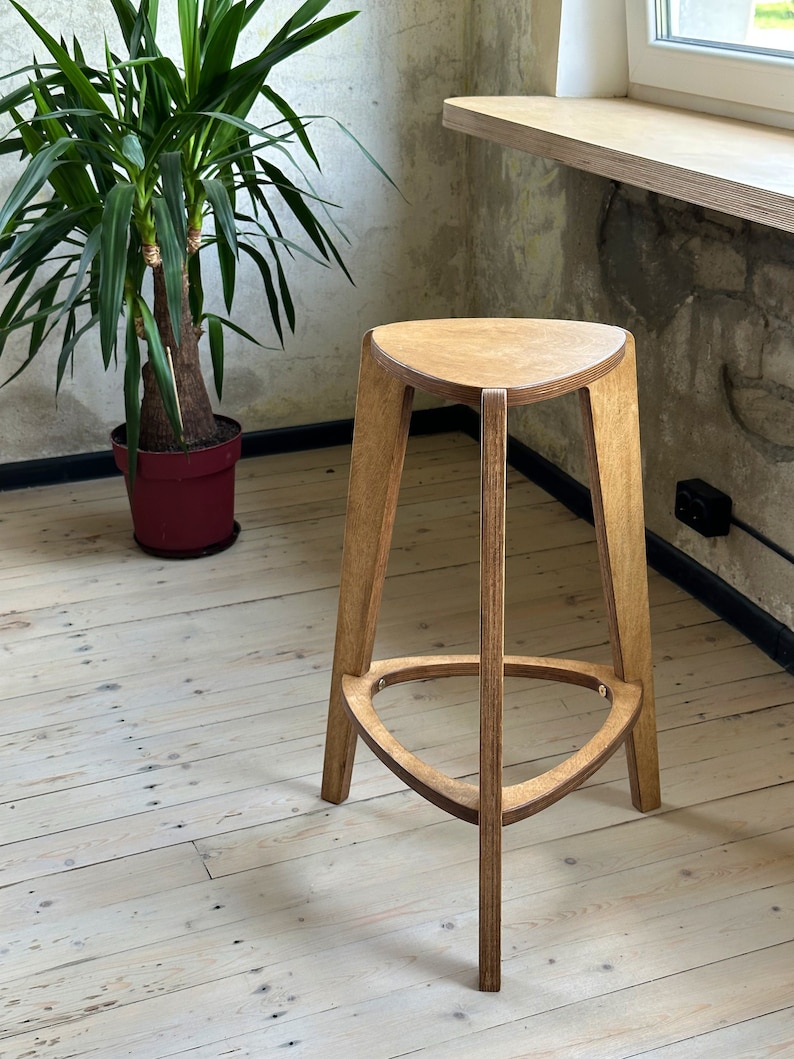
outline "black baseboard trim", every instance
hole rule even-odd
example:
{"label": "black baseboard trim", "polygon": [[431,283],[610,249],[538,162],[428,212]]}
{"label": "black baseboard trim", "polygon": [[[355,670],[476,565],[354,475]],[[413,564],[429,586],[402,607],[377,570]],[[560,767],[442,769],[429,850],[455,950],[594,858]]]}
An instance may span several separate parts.
{"label": "black baseboard trim", "polygon": [[[794,633],[719,577],[655,534],[647,530],[646,545],[649,564],[738,630],[783,668],[794,675]],[[0,465],[0,491],[107,477],[117,474],[111,451]],[[318,424],[252,432],[242,437],[243,458],[348,444],[352,438],[353,420],[347,419]],[[578,516],[594,522],[589,489],[521,442],[511,437],[508,443],[508,460],[515,469],[557,499]],[[463,404],[414,411],[411,422],[411,434],[422,435],[459,431],[479,440],[479,413]]]}
{"label": "black baseboard trim", "polygon": [[[242,435],[242,458],[331,447],[350,443],[353,435],[353,419],[345,419],[325,423],[252,432]],[[417,410],[412,413],[410,431],[412,435],[425,435],[449,432],[459,430],[460,410],[463,406],[445,406],[445,407]]]}
{"label": "black baseboard trim", "polygon": [[[110,477],[118,474],[111,450],[89,453],[0,464],[0,491],[4,491]],[[243,434],[242,458],[330,447],[351,443],[353,428],[353,419],[345,419],[317,424],[258,431]],[[451,432],[462,429],[460,423],[462,406],[455,405],[414,411],[411,420],[411,433],[417,435]]]}
{"label": "black baseboard trim", "polygon": [[111,450],[16,462],[0,465],[0,491],[7,491],[110,477],[121,472],[117,471]]}
{"label": "black baseboard trim", "polygon": [[[732,586],[671,544],[651,531],[646,530],[646,550],[649,566],[683,589],[739,631],[784,669],[794,675],[794,632],[739,592]],[[593,523],[593,512],[590,490],[522,443],[511,438],[508,445],[508,460],[513,467],[562,503],[578,516]],[[473,421],[465,432],[477,437],[479,416],[472,412]]]}

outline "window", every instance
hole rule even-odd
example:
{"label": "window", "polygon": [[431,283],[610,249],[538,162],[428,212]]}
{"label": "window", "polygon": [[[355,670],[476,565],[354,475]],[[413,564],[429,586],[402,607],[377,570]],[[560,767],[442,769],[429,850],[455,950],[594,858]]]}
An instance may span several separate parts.
{"label": "window", "polygon": [[715,47],[753,54],[780,55],[787,58],[794,58],[794,2],[758,3],[754,0],[726,0],[718,5],[708,0],[662,0],[656,7],[656,33],[660,39],[708,47]]}
{"label": "window", "polygon": [[626,0],[629,50],[629,95],[641,99],[794,128],[794,0],[764,3],[753,0]]}

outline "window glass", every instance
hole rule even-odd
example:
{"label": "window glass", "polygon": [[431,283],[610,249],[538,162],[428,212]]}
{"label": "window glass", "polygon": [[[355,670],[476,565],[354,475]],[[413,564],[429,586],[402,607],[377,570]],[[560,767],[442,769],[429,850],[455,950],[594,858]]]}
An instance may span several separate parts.
{"label": "window glass", "polygon": [[794,0],[778,2],[756,2],[752,0],[658,0],[656,12],[656,39],[696,44],[733,50],[794,57]]}

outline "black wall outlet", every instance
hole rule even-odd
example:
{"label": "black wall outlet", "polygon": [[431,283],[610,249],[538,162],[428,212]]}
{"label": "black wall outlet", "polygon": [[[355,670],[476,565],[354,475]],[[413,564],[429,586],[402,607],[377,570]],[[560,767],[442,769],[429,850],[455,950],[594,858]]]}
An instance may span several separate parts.
{"label": "black wall outlet", "polygon": [[700,479],[696,478],[677,482],[676,488],[675,517],[702,535],[708,537],[727,535],[730,531],[732,502],[731,497]]}

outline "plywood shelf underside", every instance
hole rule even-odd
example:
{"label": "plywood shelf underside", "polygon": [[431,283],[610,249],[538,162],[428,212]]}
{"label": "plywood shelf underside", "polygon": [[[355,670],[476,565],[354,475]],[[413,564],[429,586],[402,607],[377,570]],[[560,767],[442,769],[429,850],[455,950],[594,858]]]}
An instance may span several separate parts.
{"label": "plywood shelf underside", "polygon": [[447,100],[444,105],[445,127],[556,161],[572,167],[786,231],[794,231],[794,134],[787,130],[621,98],[600,99],[526,96],[518,97],[472,97]]}

